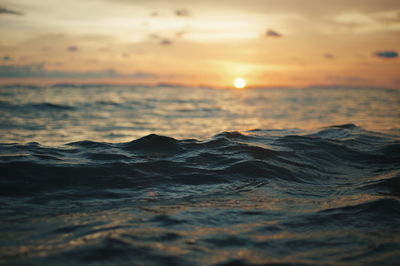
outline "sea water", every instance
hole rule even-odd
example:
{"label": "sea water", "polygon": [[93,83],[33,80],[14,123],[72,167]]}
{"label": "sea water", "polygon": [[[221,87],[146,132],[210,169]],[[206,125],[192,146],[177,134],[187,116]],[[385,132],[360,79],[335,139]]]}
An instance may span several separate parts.
{"label": "sea water", "polygon": [[0,263],[8,265],[235,265],[295,264],[308,265],[396,265],[400,259],[400,91],[387,89],[347,88],[265,89],[231,90],[203,88],[90,85],[80,86],[61,84],[47,87],[25,86],[0,87]]}

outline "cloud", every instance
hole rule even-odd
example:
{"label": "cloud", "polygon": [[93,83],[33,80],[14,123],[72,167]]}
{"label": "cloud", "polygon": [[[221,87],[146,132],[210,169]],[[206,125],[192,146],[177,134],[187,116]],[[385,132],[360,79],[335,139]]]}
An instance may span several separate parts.
{"label": "cloud", "polygon": [[114,69],[108,69],[97,71],[86,71],[82,72],[74,71],[64,71],[46,70],[44,64],[31,64],[29,65],[0,65],[0,78],[53,78],[86,79],[116,78],[150,79],[155,79],[159,77],[157,74],[149,72],[144,72],[140,71],[132,73],[125,74],[119,72]]}
{"label": "cloud", "polygon": [[71,52],[75,52],[79,50],[80,49],[76,46],[69,46],[67,49],[67,51]]}
{"label": "cloud", "polygon": [[188,33],[184,31],[178,31],[180,32],[176,32],[175,35],[176,37],[180,38],[184,36],[184,35]]}
{"label": "cloud", "polygon": [[167,46],[172,45],[173,43],[172,41],[159,35],[155,34],[151,34],[148,36],[152,39],[159,40],[160,45]]}
{"label": "cloud", "polygon": [[191,16],[190,12],[186,9],[177,9],[176,11],[175,9],[175,14],[176,16],[189,17]]}
{"label": "cloud", "polygon": [[391,50],[386,50],[382,51],[377,51],[374,53],[374,57],[375,56],[383,58],[389,58],[389,59],[393,58],[397,58],[398,56],[398,55],[397,51]]}
{"label": "cloud", "polygon": [[159,40],[163,38],[157,34],[151,34],[150,33],[149,38],[157,40]]}
{"label": "cloud", "polygon": [[335,56],[333,54],[329,53],[325,53],[324,56],[324,58],[329,59],[335,59]]}
{"label": "cloud", "polygon": [[7,55],[6,55],[4,56],[3,56],[2,60],[5,61],[9,61],[13,59],[9,56]]}
{"label": "cloud", "polygon": [[[237,9],[249,11],[253,13],[253,11],[264,14],[279,13],[292,13],[303,14],[310,17],[314,17],[318,16],[323,17],[327,15],[340,13],[349,10],[356,10],[367,13],[391,10],[395,10],[399,8],[399,0],[338,0],[332,1],[310,0],[297,1],[289,0],[221,0],[217,1],[213,0],[203,0],[201,1],[190,1],[190,6],[194,8],[203,7],[211,7],[215,10],[220,8],[227,9]],[[119,2],[129,5],[154,6],[159,6],[163,8],[168,8],[172,6],[182,6],[187,5],[188,1],[186,0],[172,0],[168,1],[162,0],[106,0],[112,3]]]}
{"label": "cloud", "polygon": [[168,46],[173,44],[171,40],[167,39],[162,39],[160,42],[160,44],[164,46]]}
{"label": "cloud", "polygon": [[4,7],[0,7],[0,15],[3,14],[17,15],[20,16],[25,15],[22,13],[14,10],[10,10],[10,9]]}
{"label": "cloud", "polygon": [[283,36],[279,33],[273,30],[267,30],[266,32],[266,36],[269,37],[278,38]]}

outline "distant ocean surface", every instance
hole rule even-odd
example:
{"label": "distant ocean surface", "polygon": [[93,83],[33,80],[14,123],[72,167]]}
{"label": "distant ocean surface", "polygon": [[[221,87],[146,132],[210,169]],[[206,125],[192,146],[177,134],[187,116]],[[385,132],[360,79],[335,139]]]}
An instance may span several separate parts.
{"label": "distant ocean surface", "polygon": [[169,87],[97,86],[74,86],[66,84],[46,87],[24,86],[0,86],[0,264],[9,265],[292,265],[398,265],[400,256],[400,90],[355,88],[259,89],[240,90]]}

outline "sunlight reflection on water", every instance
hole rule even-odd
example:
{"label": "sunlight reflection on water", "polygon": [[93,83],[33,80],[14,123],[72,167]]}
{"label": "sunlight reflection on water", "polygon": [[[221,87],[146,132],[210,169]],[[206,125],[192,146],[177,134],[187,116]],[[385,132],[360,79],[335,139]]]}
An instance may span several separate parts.
{"label": "sunlight reflection on water", "polygon": [[23,142],[27,140],[50,144],[58,144],[85,139],[97,141],[116,142],[128,141],[152,133],[171,136],[177,138],[204,138],[225,131],[256,129],[288,129],[292,128],[311,129],[338,124],[353,123],[367,129],[379,131],[390,130],[400,124],[400,91],[384,89],[285,89],[219,90],[203,88],[139,87],[112,87],[108,86],[92,87],[68,87],[61,86],[43,88],[1,87],[0,92],[0,132],[3,142]]}

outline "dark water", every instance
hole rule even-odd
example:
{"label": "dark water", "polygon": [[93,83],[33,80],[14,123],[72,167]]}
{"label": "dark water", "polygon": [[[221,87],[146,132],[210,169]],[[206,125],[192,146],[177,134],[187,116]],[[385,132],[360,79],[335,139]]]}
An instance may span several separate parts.
{"label": "dark water", "polygon": [[[177,115],[184,104],[176,88],[167,89],[171,95],[155,95],[153,101],[165,102],[156,109],[138,109],[136,114],[128,104],[94,109],[89,100],[78,96],[68,104],[67,88],[56,88],[59,96],[43,93],[47,89],[29,88],[2,88],[2,143],[0,147],[0,263],[7,265],[260,265],[268,264],[323,265],[397,265],[400,259],[400,136],[395,115],[396,91],[377,92],[370,90],[306,92],[288,90],[261,92],[241,96],[228,91],[214,92],[214,96],[198,95],[185,107],[193,110]],[[150,134],[132,141],[112,141],[99,129],[113,123],[115,133],[122,118],[126,116],[126,124],[140,119],[144,116],[152,117],[143,128],[158,125],[157,133],[168,124],[192,120],[193,125],[183,129],[175,128],[179,135],[199,135],[197,139]],[[245,122],[256,127],[279,118],[278,112],[267,114],[266,99],[271,93],[281,100],[281,105],[294,107],[285,101],[295,95],[302,104],[308,101],[307,112],[280,111],[283,129],[259,129],[218,132],[210,136],[194,129],[201,127],[201,121],[213,121],[215,129],[238,126],[249,117],[257,119]],[[376,111],[370,113],[370,120],[379,122],[375,131],[363,118],[368,111],[362,99],[369,99],[369,107],[375,106]],[[358,103],[326,101],[330,96],[358,95]],[[137,105],[143,105],[147,96],[134,91],[123,99],[141,98]],[[357,125],[351,123],[333,126],[322,126],[328,120],[347,121],[352,118]],[[99,102],[97,98],[121,94],[104,90],[103,94],[92,94],[92,101]],[[310,110],[329,115],[318,119]],[[211,100],[216,94],[227,100],[221,105],[221,99]],[[354,108],[353,116],[346,114],[346,108]],[[289,127],[297,118],[298,130]],[[337,104],[338,112],[325,111]],[[201,100],[208,110],[198,110]],[[23,93],[37,93],[28,100]],[[70,93],[88,93],[79,88]],[[237,103],[229,112],[226,105]],[[123,132],[137,132],[130,128]],[[81,140],[69,142],[72,137]],[[234,114],[233,108],[241,109]],[[94,116],[101,113],[102,119]],[[20,140],[12,144],[13,138]]]}

